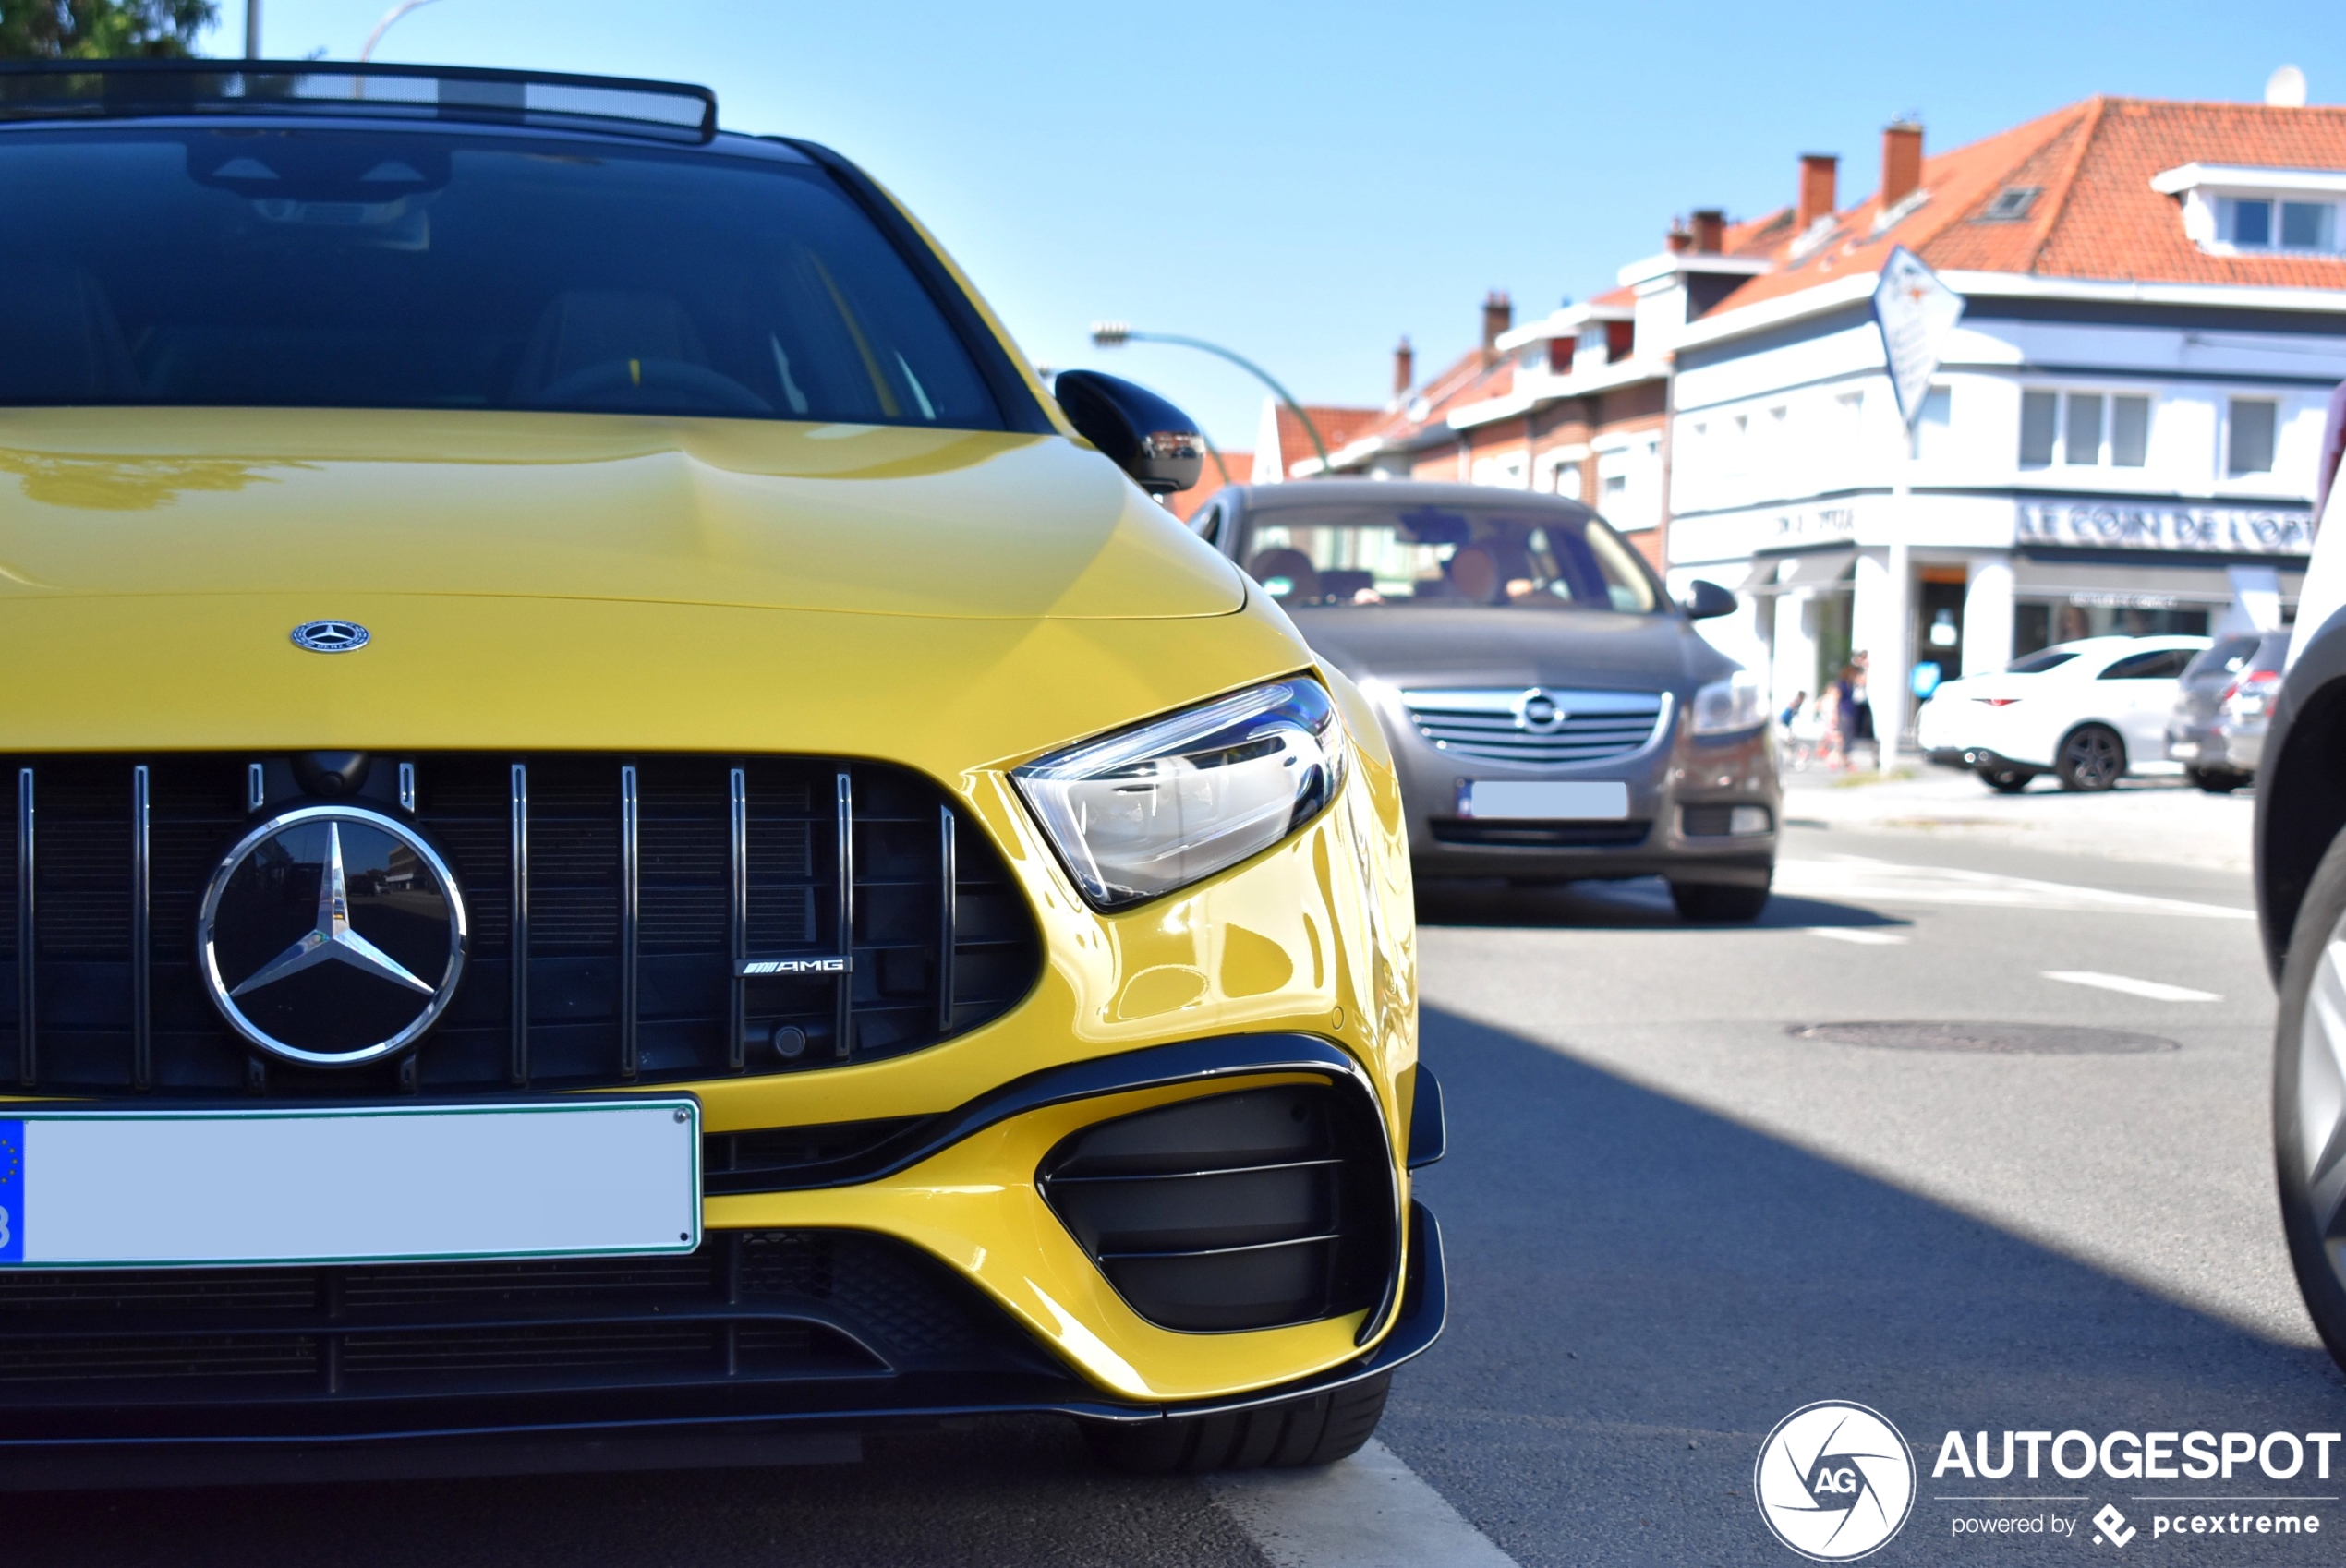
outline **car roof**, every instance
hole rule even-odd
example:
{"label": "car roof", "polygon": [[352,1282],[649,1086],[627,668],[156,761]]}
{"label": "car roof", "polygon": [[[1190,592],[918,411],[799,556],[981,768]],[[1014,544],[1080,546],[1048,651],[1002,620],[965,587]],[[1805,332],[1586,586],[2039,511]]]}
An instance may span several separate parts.
{"label": "car roof", "polygon": [[2109,663],[2132,654],[2177,649],[2201,650],[2212,645],[2212,639],[2203,635],[2162,633],[2141,636],[2108,635],[2075,640],[2050,645],[2024,657],[2035,657],[2062,651],[2076,656],[2051,669],[2029,672],[2046,674],[2065,669],[2074,673],[2077,667]]}

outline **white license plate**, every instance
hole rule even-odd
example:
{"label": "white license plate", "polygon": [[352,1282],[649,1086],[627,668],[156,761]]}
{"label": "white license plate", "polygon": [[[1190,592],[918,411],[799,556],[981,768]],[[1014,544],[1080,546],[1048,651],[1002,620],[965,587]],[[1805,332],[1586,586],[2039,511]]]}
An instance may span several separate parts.
{"label": "white license plate", "polygon": [[687,1252],[699,1244],[699,1115],[696,1101],[677,1097],[472,1107],[419,1105],[367,1109],[49,1112],[7,1106],[0,1127],[0,1264],[48,1267],[350,1262]]}
{"label": "white license plate", "polygon": [[1462,814],[1476,820],[1619,820],[1629,814],[1626,783],[1615,781],[1538,781],[1475,780],[1465,786]]}

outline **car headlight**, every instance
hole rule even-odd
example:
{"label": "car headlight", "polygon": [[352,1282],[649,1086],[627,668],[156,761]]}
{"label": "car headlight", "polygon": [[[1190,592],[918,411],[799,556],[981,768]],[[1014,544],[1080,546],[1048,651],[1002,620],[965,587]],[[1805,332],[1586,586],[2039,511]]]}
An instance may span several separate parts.
{"label": "car headlight", "polygon": [[1317,682],[1300,678],[1252,689],[1077,746],[1014,770],[1017,786],[1088,902],[1105,911],[1122,908],[1192,884],[1280,841],[1330,802],[1342,784],[1346,765],[1345,737],[1333,701]]}
{"label": "car headlight", "polygon": [[1691,705],[1691,730],[1697,735],[1752,729],[1762,721],[1762,699],[1756,678],[1749,671],[1739,670],[1729,677],[1705,684],[1697,690]]}

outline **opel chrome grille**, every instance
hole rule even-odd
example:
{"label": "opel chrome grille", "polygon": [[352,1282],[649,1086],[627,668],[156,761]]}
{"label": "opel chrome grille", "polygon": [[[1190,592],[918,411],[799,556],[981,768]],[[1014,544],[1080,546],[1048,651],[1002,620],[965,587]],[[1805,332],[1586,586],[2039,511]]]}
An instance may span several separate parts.
{"label": "opel chrome grille", "polygon": [[1531,687],[1403,691],[1401,696],[1421,733],[1437,749],[1462,756],[1534,766],[1594,762],[1635,753],[1665,732],[1671,706],[1669,694]]}
{"label": "opel chrome grille", "polygon": [[1022,894],[977,824],[925,777],[887,765],[812,758],[427,754],[374,757],[359,792],[338,798],[410,823],[452,866],[471,917],[470,953],[450,1008],[414,1048],[374,1066],[314,1069],[264,1057],[233,1032],[204,991],[197,959],[197,904],[215,865],[251,824],[308,800],[293,756],[15,756],[2,773],[13,808],[12,893],[0,900],[0,1080],[25,1091],[102,1096],[456,1094],[645,1083],[820,1068],[930,1046],[998,1017],[1027,994],[1040,973],[1039,936]]}

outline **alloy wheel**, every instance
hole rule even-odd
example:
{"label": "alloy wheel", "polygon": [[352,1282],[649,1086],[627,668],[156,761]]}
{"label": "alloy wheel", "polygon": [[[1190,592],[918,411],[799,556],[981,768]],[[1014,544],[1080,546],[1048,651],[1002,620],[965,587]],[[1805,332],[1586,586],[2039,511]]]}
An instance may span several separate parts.
{"label": "alloy wheel", "polygon": [[2073,788],[2093,791],[2105,790],[2114,787],[2124,769],[2123,747],[2113,733],[2098,726],[2087,726],[2071,734],[2062,745],[2062,774]]}
{"label": "alloy wheel", "polygon": [[2293,1104],[2281,1107],[2293,1123],[2294,1149],[2308,1217],[2333,1277],[2346,1289],[2346,922],[2330,935],[2316,963],[2299,1021]]}

